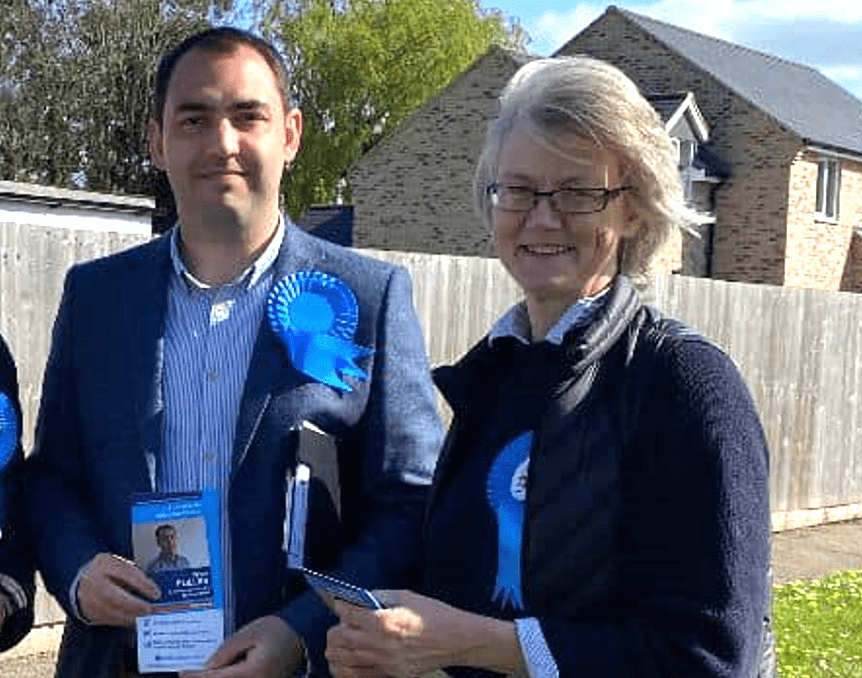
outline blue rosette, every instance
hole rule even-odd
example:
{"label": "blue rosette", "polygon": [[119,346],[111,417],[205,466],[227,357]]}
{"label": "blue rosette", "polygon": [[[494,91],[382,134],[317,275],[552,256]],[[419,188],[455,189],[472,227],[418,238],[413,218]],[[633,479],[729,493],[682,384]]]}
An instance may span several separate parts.
{"label": "blue rosette", "polygon": [[10,461],[17,446],[19,434],[18,429],[18,422],[16,412],[11,400],[5,393],[0,392],[0,469],[4,468]]}
{"label": "blue rosette", "polygon": [[[9,397],[4,393],[0,392],[0,473],[11,460],[18,443],[19,433],[16,411]],[[4,511],[5,505],[5,499],[3,495],[3,485],[0,481],[0,538],[2,538],[5,515]]]}
{"label": "blue rosette", "polygon": [[496,518],[498,530],[497,572],[492,600],[503,607],[507,606],[517,611],[524,611],[520,566],[526,492],[527,471],[533,434],[531,430],[512,439],[498,454],[489,471],[486,489],[487,500]]}
{"label": "blue rosette", "polygon": [[353,340],[358,324],[358,305],[353,291],[342,281],[333,275],[317,271],[299,271],[284,278],[274,285],[267,302],[267,315],[271,328],[281,341],[295,367],[309,377],[345,392],[352,392],[353,388],[343,378],[347,376],[366,381],[368,374],[356,365],[355,361],[373,354],[374,350],[353,344]]}

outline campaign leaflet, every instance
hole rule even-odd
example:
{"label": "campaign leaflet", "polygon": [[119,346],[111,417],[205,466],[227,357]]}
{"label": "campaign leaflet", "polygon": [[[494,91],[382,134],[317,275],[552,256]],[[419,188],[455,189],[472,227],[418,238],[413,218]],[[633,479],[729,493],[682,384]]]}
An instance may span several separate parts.
{"label": "campaign leaflet", "polygon": [[157,614],[137,619],[139,669],[140,673],[202,669],[207,660],[223,641],[223,601],[218,496],[213,490],[176,494],[153,493],[134,495],[132,506],[132,538],[134,559],[139,568],[159,586],[162,596],[153,603],[160,609]]}

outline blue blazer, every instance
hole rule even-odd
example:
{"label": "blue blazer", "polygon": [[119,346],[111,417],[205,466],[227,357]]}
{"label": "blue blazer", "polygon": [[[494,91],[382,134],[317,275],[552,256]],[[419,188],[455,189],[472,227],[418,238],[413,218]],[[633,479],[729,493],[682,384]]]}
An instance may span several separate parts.
{"label": "blue blazer", "polygon": [[[317,382],[296,369],[266,321],[261,324],[244,387],[236,429],[227,511],[230,519],[237,627],[266,614],[280,614],[304,639],[315,674],[325,675],[325,630],[335,619],[313,593],[285,575],[282,545],[286,470],[295,462],[294,425],[307,418],[337,438],[344,523],[344,545],[334,562],[311,563],[369,587],[406,585],[417,567],[423,507],[442,435],[419,324],[412,304],[410,278],[403,269],[364,257],[308,235],[288,223],[276,264],[276,280],[301,269],[335,274],[355,292],[359,308],[359,321],[354,343],[374,349],[374,355],[359,364],[371,375],[347,394]],[[167,288],[172,269],[167,236],[136,248],[72,268],[67,275],[46,370],[33,454],[28,460],[29,510],[39,566],[48,589],[70,614],[69,587],[80,568],[101,551],[131,557],[130,498],[134,493],[152,490],[151,467],[158,473],[163,415],[162,380]],[[130,631],[85,625],[69,614],[57,676],[116,676],[123,665],[134,667]]]}

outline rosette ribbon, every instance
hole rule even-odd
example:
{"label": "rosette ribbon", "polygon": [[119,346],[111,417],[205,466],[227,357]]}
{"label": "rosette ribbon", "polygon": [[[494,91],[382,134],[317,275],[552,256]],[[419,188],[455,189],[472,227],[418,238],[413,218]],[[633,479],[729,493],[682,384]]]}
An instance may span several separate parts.
{"label": "rosette ribbon", "polygon": [[524,610],[521,583],[521,551],[526,493],[526,479],[533,433],[525,432],[508,443],[497,456],[489,471],[487,485],[487,500],[496,517],[498,530],[498,544],[497,573],[492,599],[503,607],[507,605],[518,611]]}
{"label": "rosette ribbon", "polygon": [[358,323],[358,307],[354,293],[345,283],[335,276],[317,271],[299,271],[280,280],[273,288],[268,299],[267,313],[270,326],[284,346],[294,366],[309,377],[345,392],[354,390],[343,378],[347,376],[364,381],[369,377],[354,361],[374,354],[373,349],[355,345],[353,341]]}

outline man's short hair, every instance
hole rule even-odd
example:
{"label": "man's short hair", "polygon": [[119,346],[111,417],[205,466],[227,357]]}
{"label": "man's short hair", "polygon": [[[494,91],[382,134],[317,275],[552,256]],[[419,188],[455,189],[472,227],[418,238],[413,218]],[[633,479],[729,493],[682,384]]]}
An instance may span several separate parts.
{"label": "man's short hair", "polygon": [[163,524],[156,527],[155,534],[156,540],[159,540],[162,532],[168,530],[176,532],[175,527],[171,524]]}
{"label": "man's short hair", "polygon": [[274,75],[285,112],[290,109],[289,79],[284,61],[274,46],[265,40],[245,30],[225,26],[204,30],[188,37],[160,60],[157,70],[151,114],[160,126],[163,122],[164,109],[171,77],[179,61],[185,54],[194,49],[221,54],[229,54],[244,45],[253,49],[264,58]]}

